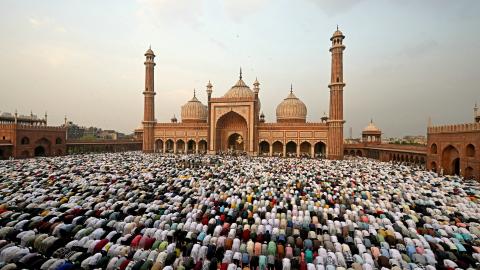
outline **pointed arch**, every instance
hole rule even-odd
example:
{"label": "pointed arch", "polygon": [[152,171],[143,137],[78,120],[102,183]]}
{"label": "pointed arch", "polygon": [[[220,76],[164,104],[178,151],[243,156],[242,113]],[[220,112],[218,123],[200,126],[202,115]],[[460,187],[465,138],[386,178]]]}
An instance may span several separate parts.
{"label": "pointed arch", "polygon": [[265,156],[265,155],[269,155],[270,149],[270,144],[266,141],[264,140],[259,143],[259,151],[260,155]]}
{"label": "pointed arch", "polygon": [[272,149],[274,157],[275,156],[283,156],[283,143],[279,141],[275,141],[272,145]]}
{"label": "pointed arch", "polygon": [[293,141],[288,141],[286,145],[286,153],[287,157],[291,157],[296,156],[297,150],[297,143],[296,143]]}
{"label": "pointed arch", "polygon": [[300,144],[300,155],[305,157],[310,157],[311,153],[312,146],[310,142],[306,141],[305,141]]}
{"label": "pointed arch", "polygon": [[[326,156],[326,144],[324,142],[320,141],[316,143],[315,142],[314,149],[314,156],[316,157],[320,157],[322,158]],[[354,156],[354,151],[353,154]],[[352,155],[352,152],[351,153]]]}

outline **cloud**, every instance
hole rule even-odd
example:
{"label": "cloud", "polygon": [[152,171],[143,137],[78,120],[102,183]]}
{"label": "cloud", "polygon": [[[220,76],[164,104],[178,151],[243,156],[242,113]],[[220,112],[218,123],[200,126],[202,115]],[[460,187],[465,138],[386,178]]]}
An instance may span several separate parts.
{"label": "cloud", "polygon": [[201,24],[201,16],[203,15],[202,6],[202,1],[178,0],[138,0],[139,5],[139,9],[136,14],[140,17],[155,21],[162,24],[166,22],[172,23],[184,23],[195,27]]}
{"label": "cloud", "polygon": [[310,1],[317,5],[326,15],[332,17],[349,11],[355,6],[359,4],[365,0],[308,0]]}
{"label": "cloud", "polygon": [[399,54],[414,58],[425,55],[426,54],[430,52],[439,46],[438,42],[432,39],[426,39],[428,40],[423,40],[417,43],[413,44],[411,44],[402,49]]}
{"label": "cloud", "polygon": [[234,0],[224,0],[223,2],[225,11],[228,17],[234,21],[238,23],[242,22],[244,20],[254,13],[255,13],[263,9],[271,0],[240,0],[242,1]]}
{"label": "cloud", "polygon": [[41,18],[30,17],[29,19],[28,17],[28,21],[32,27],[32,28],[37,29],[45,29],[56,32],[61,33],[65,33],[67,32],[66,28],[58,23],[53,19],[49,17],[45,17]]}

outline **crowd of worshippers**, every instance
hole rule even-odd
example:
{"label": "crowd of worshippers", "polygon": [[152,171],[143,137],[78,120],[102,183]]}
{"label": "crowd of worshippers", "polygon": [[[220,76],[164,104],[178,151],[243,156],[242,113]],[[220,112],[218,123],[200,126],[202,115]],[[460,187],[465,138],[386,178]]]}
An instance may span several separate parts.
{"label": "crowd of worshippers", "polygon": [[480,229],[479,184],[456,177],[446,177],[400,164],[386,163],[360,158],[340,161],[270,157],[142,154],[137,152],[118,153],[0,161],[0,269],[204,269],[236,270],[241,269],[307,269],[353,269],[358,270],[383,269],[480,269]]}

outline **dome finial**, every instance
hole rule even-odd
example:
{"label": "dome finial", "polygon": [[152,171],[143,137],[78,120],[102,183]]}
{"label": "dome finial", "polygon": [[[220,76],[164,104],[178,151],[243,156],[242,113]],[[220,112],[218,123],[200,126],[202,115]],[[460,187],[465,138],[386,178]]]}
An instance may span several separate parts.
{"label": "dome finial", "polygon": [[339,28],[338,24],[337,23],[337,27],[336,28],[338,32]]}
{"label": "dome finial", "polygon": [[242,69],[240,66],[240,72],[239,79],[242,79]]}
{"label": "dome finial", "polygon": [[193,97],[196,97],[196,89],[194,87],[193,92]]}
{"label": "dome finial", "polygon": [[370,123],[373,124],[373,119],[372,117]]}
{"label": "dome finial", "polygon": [[291,86],[290,93],[293,93],[293,84],[291,82]]}

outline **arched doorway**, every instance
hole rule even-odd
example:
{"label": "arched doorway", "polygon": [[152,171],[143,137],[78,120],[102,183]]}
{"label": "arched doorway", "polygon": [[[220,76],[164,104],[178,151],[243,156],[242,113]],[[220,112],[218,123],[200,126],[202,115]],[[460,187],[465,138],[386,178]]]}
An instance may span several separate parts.
{"label": "arched doorway", "polygon": [[207,142],[204,140],[200,140],[198,144],[198,149],[199,153],[204,154],[207,152]]}
{"label": "arched doorway", "polygon": [[187,153],[190,154],[195,153],[196,147],[196,142],[193,140],[189,140],[187,143]]}
{"label": "arched doorway", "polygon": [[0,149],[0,160],[5,159],[4,154],[4,150],[2,149]]}
{"label": "arched doorway", "polygon": [[36,147],[34,149],[34,156],[48,156],[50,155],[50,151],[51,143],[48,139],[44,138],[42,138],[35,142]]}
{"label": "arched doorway", "polygon": [[245,143],[244,139],[242,135],[237,133],[232,133],[228,138],[228,150],[239,152],[244,152],[245,150]]}
{"label": "arched doorway", "polygon": [[42,146],[37,146],[34,150],[34,155],[37,157],[41,157],[46,156],[46,152],[44,147]]}
{"label": "arched doorway", "polygon": [[311,153],[311,147],[312,147],[310,143],[306,141],[300,144],[300,155],[304,157],[310,157]]}
{"label": "arched doorway", "polygon": [[176,142],[176,153],[180,153],[181,154],[185,153],[185,142],[181,139]]}
{"label": "arched doorway", "polygon": [[355,156],[355,150],[351,150],[350,153],[351,156]]}
{"label": "arched doorway", "polygon": [[460,163],[459,152],[454,146],[450,145],[443,150],[442,155],[442,168],[444,169],[444,173],[448,175],[459,175],[460,171]]}
{"label": "arched doorway", "polygon": [[363,155],[361,150],[357,150],[356,153],[357,156],[362,157]]}
{"label": "arched doorway", "polygon": [[173,140],[169,139],[166,142],[165,146],[166,150],[165,149],[166,153],[173,153],[174,148],[174,144]]}
{"label": "arched doorway", "polygon": [[155,152],[160,153],[164,152],[163,151],[163,141],[160,139],[156,141],[155,144]]}
{"label": "arched doorway", "polygon": [[264,156],[269,155],[270,147],[269,143],[266,141],[262,141],[261,143],[260,141],[259,147],[259,151],[260,155]]}
{"label": "arched doorway", "polygon": [[286,153],[287,157],[294,157],[296,156],[296,152],[297,144],[295,142],[291,141],[286,144]]}
{"label": "arched doorway", "polygon": [[465,168],[464,177],[466,179],[473,179],[474,173],[474,169],[471,167],[469,166]]}
{"label": "arched doorway", "polygon": [[279,141],[277,141],[272,144],[272,152],[274,156],[283,156],[283,144]]}
{"label": "arched doorway", "polygon": [[219,118],[216,124],[216,130],[215,151],[226,151],[232,149],[236,151],[248,151],[249,147],[248,137],[249,138],[247,125],[247,121],[240,115],[234,111],[230,111],[224,115]]}
{"label": "arched doorway", "polygon": [[[321,157],[321,158],[325,157],[326,150],[326,146],[325,143],[321,142],[317,142],[314,146],[314,153],[315,157]],[[354,156],[354,151],[353,154]]]}

